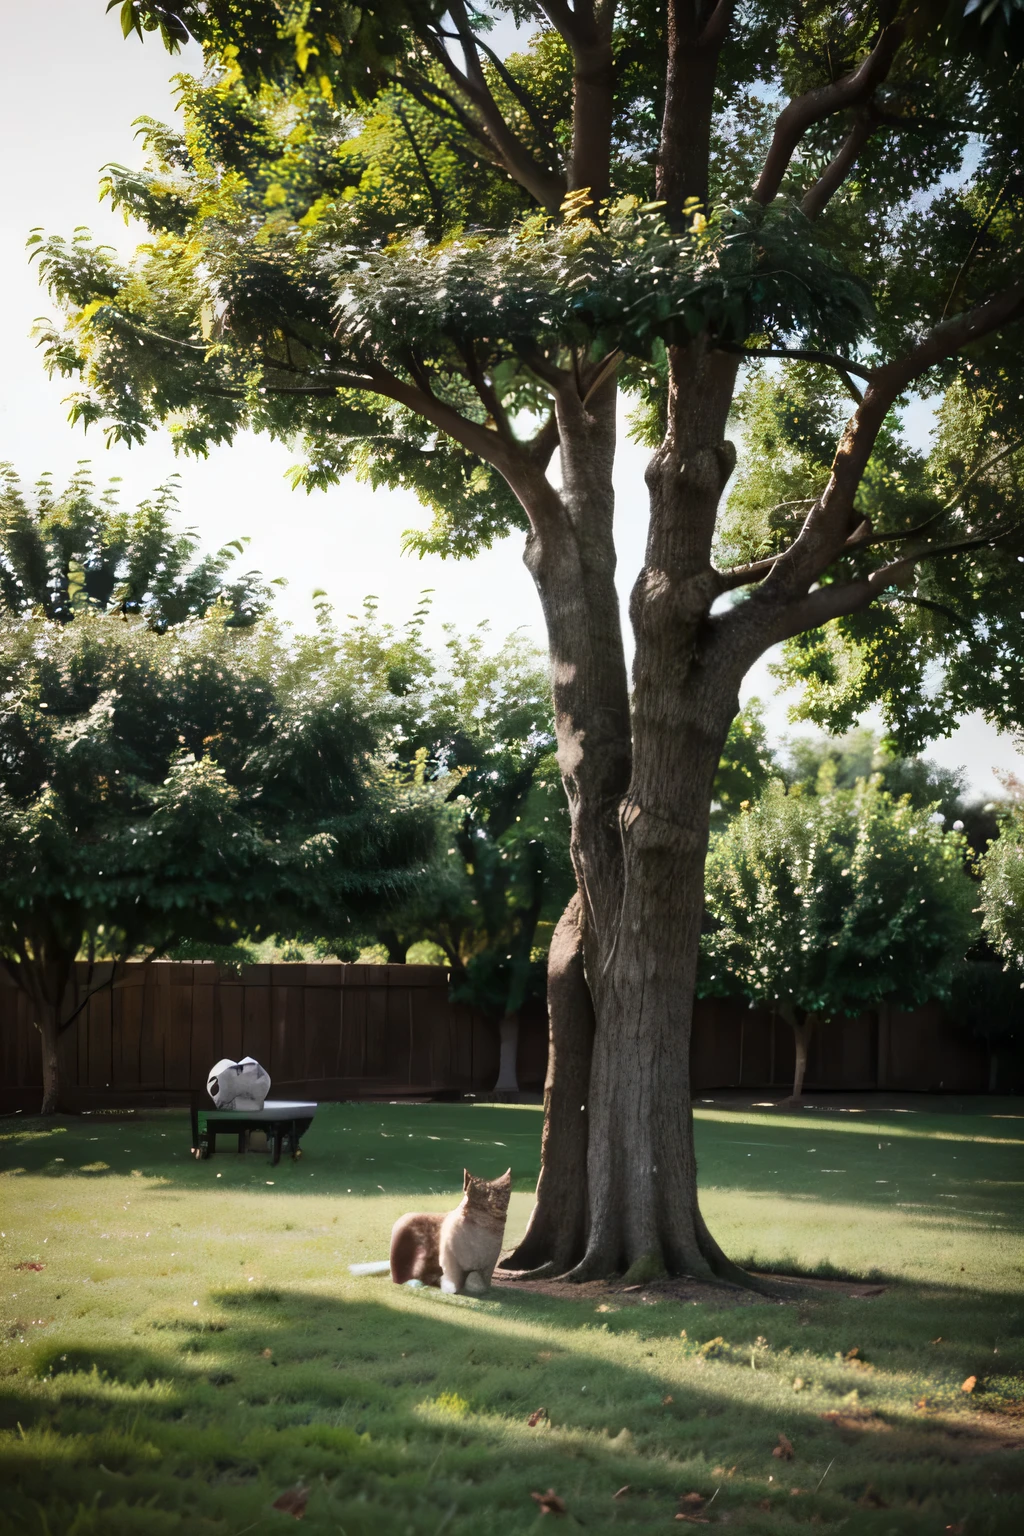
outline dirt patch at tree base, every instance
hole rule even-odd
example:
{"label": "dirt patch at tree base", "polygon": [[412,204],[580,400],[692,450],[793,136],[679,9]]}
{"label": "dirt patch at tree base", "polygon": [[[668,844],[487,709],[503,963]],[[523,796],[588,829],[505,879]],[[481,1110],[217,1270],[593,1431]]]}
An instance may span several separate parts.
{"label": "dirt patch at tree base", "polygon": [[716,1285],[683,1277],[627,1286],[614,1279],[576,1283],[560,1278],[528,1279],[521,1272],[497,1270],[493,1278],[494,1287],[595,1304],[610,1303],[613,1298],[616,1305],[652,1305],[662,1301],[682,1303],[704,1303],[716,1308],[774,1304],[793,1304],[808,1300],[815,1294],[832,1293],[858,1299],[869,1299],[882,1295],[887,1288],[883,1285],[844,1280],[786,1277],[755,1272],[755,1277],[771,1285],[776,1294],[771,1296],[729,1285]]}

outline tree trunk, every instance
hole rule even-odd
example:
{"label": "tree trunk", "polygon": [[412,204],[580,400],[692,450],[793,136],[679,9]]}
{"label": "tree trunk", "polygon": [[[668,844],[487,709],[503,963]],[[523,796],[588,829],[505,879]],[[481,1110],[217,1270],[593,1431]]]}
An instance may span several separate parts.
{"label": "tree trunk", "polygon": [[544,1094],[544,1122],[541,1151],[541,1169],[534,1206],[525,1234],[515,1250],[500,1267],[543,1275],[564,1273],[578,1262],[584,1252],[588,1227],[587,1176],[587,1111],[594,1026],[593,1007],[584,972],[583,905],[579,894],[574,895],[554,930],[548,960],[549,1055]]}
{"label": "tree trunk", "polygon": [[517,1058],[520,1022],[518,1013],[504,1015],[499,1024],[500,1052],[498,1077],[494,1089],[495,1094],[506,1094],[519,1095],[519,1086],[517,1072]]}
{"label": "tree trunk", "polygon": [[[711,616],[710,549],[718,506],[734,457],[723,437],[735,376],[735,359],[694,349],[673,352],[668,432],[650,467],[651,521],[645,566],[634,589],[630,613],[637,641],[630,739],[622,739],[611,632],[593,636],[595,615],[611,605],[592,601],[594,583],[614,570],[614,552],[593,543],[611,502],[600,476],[613,438],[596,435],[567,407],[561,411],[563,497],[569,507],[577,542],[541,540],[528,561],[541,591],[551,644],[559,757],[573,819],[573,853],[581,895],[575,942],[567,911],[552,949],[549,979],[552,1050],[537,1205],[522,1244],[507,1263],[582,1280],[624,1271],[637,1282],[665,1273],[745,1281],[711,1237],[699,1211],[690,1099],[689,1048],[713,779],[749,661]],[[589,1072],[581,992],[584,978],[593,1008],[594,1030]],[[586,1175],[578,1166],[586,1142]],[[592,600],[580,605],[581,584]]]}
{"label": "tree trunk", "polygon": [[54,1005],[44,1002],[35,1004],[35,1024],[41,1035],[43,1092],[40,1112],[44,1117],[56,1113],[59,1106],[61,1086],[60,1081],[58,1046],[59,1039],[58,1010]]}
{"label": "tree trunk", "polygon": [[378,942],[387,950],[387,964],[405,964],[408,946],[393,929],[379,929],[377,933]]}
{"label": "tree trunk", "polygon": [[802,1017],[798,1017],[794,1010],[790,1010],[787,1017],[793,1031],[795,1046],[795,1063],[793,1088],[791,1098],[794,1103],[799,1102],[802,1097],[807,1065],[810,1040],[817,1020],[815,1013],[805,1012]]}
{"label": "tree trunk", "polygon": [[[626,864],[619,924],[597,994],[597,1018],[589,1100],[588,1190],[591,1221],[586,1251],[573,1276],[579,1280],[622,1271],[631,1283],[669,1274],[734,1279],[739,1275],[710,1236],[699,1212],[691,1103],[689,1047],[703,898],[703,874],[711,784],[727,725],[724,719],[717,731],[677,729],[664,734],[673,747],[660,768],[649,758],[650,773],[637,771],[622,819]],[[690,781],[687,791],[675,795],[672,783],[682,770]],[[638,754],[638,769],[648,754]]]}

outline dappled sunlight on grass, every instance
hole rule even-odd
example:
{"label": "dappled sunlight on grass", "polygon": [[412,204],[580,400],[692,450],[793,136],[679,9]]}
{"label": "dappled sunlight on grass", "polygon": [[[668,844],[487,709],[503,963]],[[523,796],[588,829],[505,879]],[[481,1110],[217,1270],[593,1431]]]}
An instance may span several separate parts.
{"label": "dappled sunlight on grass", "polygon": [[[852,1117],[698,1112],[697,1136],[704,1211],[726,1249],[765,1268],[903,1277],[868,1300],[821,1287],[793,1302],[688,1300],[684,1293],[539,1294],[506,1285],[480,1299],[393,1287],[387,1277],[352,1279],[348,1262],[386,1256],[391,1222],[411,1205],[444,1210],[460,1190],[463,1163],[487,1177],[513,1166],[510,1239],[526,1225],[537,1166],[540,1114],[534,1107],[340,1105],[321,1108],[296,1163],[225,1153],[199,1164],[188,1158],[187,1118],[173,1112],[4,1127],[0,1260],[8,1277],[0,1371],[0,1530],[43,1536],[233,1535],[282,1523],[271,1501],[300,1480],[310,1491],[303,1527],[315,1536],[475,1536],[495,1523],[506,1536],[546,1529],[530,1492],[554,1488],[589,1531],[652,1530],[672,1522],[683,1493],[716,1500],[707,1517],[749,1531],[935,1532],[967,1518],[967,1532],[1012,1532],[1024,1526],[1021,1401],[1024,1397],[1021,1159],[1014,1143],[979,1143],[982,1116],[942,1121],[964,1135],[899,1137],[876,1115],[867,1134],[848,1135]],[[792,1463],[772,1456],[782,1433],[795,1448]]]}

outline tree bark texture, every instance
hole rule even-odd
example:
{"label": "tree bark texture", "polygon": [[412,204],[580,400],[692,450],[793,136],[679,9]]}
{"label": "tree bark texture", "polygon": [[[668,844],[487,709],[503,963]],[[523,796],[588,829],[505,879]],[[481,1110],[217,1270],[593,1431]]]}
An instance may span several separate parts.
{"label": "tree bark texture", "polygon": [[524,1237],[502,1267],[544,1274],[562,1274],[571,1268],[583,1253],[589,1224],[587,1202],[588,1099],[594,1026],[593,1005],[584,970],[583,903],[578,892],[570,901],[553,933],[548,962],[549,1057],[544,1092],[544,1126],[542,1135],[541,1168],[535,1205]]}
{"label": "tree bark texture", "polygon": [[[713,779],[749,661],[721,635],[710,610],[707,574],[716,515],[734,458],[724,433],[735,377],[736,361],[698,345],[673,355],[668,432],[647,473],[652,512],[646,558],[630,602],[636,645],[632,707],[627,715],[610,542],[611,473],[608,419],[613,402],[600,402],[606,435],[595,442],[587,412],[563,410],[561,421],[563,521],[576,537],[552,541],[542,527],[527,553],[544,605],[551,643],[559,757],[573,820],[572,851],[579,883],[579,903],[563,916],[551,954],[549,981],[551,1046],[541,1178],[531,1226],[508,1265],[585,1278],[619,1272],[640,1280],[666,1273],[735,1280],[740,1275],[710,1236],[699,1211],[690,1099],[689,1048]],[[573,498],[586,505],[586,541],[573,518]],[[603,510],[608,521],[608,545],[593,538]],[[583,983],[593,1012],[593,1046],[582,996]],[[604,583],[604,601],[580,603]],[[577,1166],[585,1145],[585,1199]]]}
{"label": "tree bark texture", "polygon": [[44,1117],[56,1113],[60,1105],[59,1034],[57,1009],[51,1004],[44,1003],[36,1005],[35,1021],[41,1037],[43,1092],[40,1112]]}

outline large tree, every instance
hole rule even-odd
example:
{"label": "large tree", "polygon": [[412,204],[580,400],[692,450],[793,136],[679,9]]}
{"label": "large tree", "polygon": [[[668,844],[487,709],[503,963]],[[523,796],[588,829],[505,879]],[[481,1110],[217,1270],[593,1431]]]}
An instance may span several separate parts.
{"label": "large tree", "polygon": [[[872,701],[909,745],[976,706],[1000,722],[1021,717],[1024,642],[1015,589],[1023,403],[1020,318],[1024,314],[1018,6],[965,8],[944,0],[870,0],[854,7],[817,0],[462,0],[183,1],[176,7],[126,0],[121,23],[199,39],[211,72],[181,85],[185,132],[146,123],[147,167],[109,169],[107,194],[153,233],[127,266],[86,238],[39,240],[40,267],[67,320],[43,337],[51,366],[81,380],[72,413],[130,442],[165,422],[184,451],[200,452],[248,427],[305,443],[298,483],[321,487],[354,470],[378,485],[411,486],[436,515],[418,545],[462,555],[519,526],[548,631],[559,764],[568,800],[577,888],[549,952],[551,1059],[538,1204],[514,1262],[584,1277],[620,1270],[740,1278],[699,1214],[689,1100],[688,1048],[713,780],[745,673],[771,647],[787,642],[812,714],[844,729]],[[650,446],[648,547],[629,602],[636,652],[630,690],[614,576],[613,471],[620,395],[632,400],[631,433]],[[913,392],[939,400],[938,430],[927,453],[909,443],[900,410]],[[497,48],[492,22],[514,16],[533,32],[517,54]],[[743,432],[743,471],[729,498],[732,418]]]}

